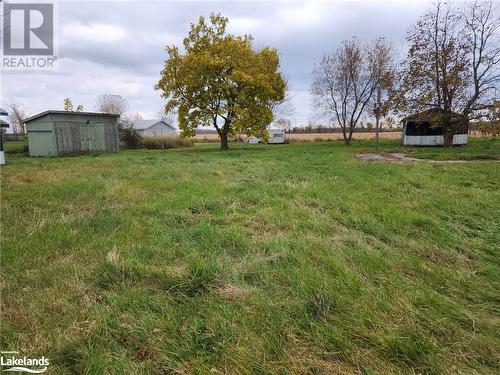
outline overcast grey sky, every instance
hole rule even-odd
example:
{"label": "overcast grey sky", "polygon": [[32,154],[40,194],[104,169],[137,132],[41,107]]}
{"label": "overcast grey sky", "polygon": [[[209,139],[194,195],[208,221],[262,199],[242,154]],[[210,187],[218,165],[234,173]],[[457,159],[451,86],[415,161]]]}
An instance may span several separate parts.
{"label": "overcast grey sky", "polygon": [[30,114],[49,109],[62,109],[64,98],[70,97],[75,105],[82,104],[86,110],[93,110],[95,96],[103,93],[120,94],[128,99],[131,111],[137,111],[145,118],[155,118],[165,102],[153,88],[157,81],[165,57],[164,46],[174,44],[180,45],[192,22],[196,22],[200,15],[208,15],[212,12],[221,12],[230,19],[229,29],[232,33],[253,35],[255,48],[268,45],[278,48],[281,56],[282,72],[288,80],[295,111],[294,120],[299,124],[304,124],[312,117],[309,91],[312,69],[321,56],[337,47],[342,40],[354,36],[367,42],[379,36],[385,37],[404,53],[406,30],[431,5],[431,1],[414,1],[228,1],[224,2],[212,1],[59,1],[59,62],[57,70],[42,72],[3,72],[0,83],[2,100],[11,97],[23,100]]}

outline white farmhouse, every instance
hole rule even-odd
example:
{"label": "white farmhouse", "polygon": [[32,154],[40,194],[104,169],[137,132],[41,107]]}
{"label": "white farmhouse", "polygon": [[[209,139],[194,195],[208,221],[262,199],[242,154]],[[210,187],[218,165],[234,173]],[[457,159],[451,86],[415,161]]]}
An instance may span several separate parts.
{"label": "white farmhouse", "polygon": [[178,132],[175,127],[160,119],[156,119],[146,120],[141,119],[139,120],[133,120],[132,127],[138,131],[141,136],[163,136],[174,135]]}

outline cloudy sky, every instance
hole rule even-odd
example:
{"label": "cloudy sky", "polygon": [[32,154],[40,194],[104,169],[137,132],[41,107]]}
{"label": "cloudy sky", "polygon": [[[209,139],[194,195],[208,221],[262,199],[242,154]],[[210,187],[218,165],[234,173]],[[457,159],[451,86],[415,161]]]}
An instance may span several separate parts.
{"label": "cloudy sky", "polygon": [[404,54],[406,30],[432,4],[428,1],[399,1],[250,1],[182,1],[60,1],[58,18],[59,30],[59,61],[57,70],[41,72],[1,72],[1,99],[16,98],[23,102],[31,115],[47,109],[62,109],[63,99],[70,96],[75,104],[82,104],[86,110],[93,110],[96,95],[104,93],[119,94],[127,98],[132,112],[138,111],[144,118],[156,118],[164,103],[158,92],[153,89],[166,56],[164,46],[174,44],[179,45],[189,29],[190,22],[195,22],[200,15],[208,15],[212,12],[221,12],[230,19],[230,32],[240,34],[253,34],[256,49],[268,45],[278,48],[281,56],[282,71],[287,78],[295,110],[294,121],[298,124],[305,124],[312,116],[309,92],[312,69],[321,56],[337,47],[343,39],[356,36],[365,42],[382,35]]}

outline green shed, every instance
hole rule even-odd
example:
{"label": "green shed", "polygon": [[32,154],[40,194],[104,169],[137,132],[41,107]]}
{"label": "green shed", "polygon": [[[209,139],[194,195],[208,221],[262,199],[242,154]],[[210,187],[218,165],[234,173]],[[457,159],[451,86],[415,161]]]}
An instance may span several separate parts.
{"label": "green shed", "polygon": [[86,152],[118,152],[119,148],[117,121],[118,115],[102,113],[86,112],[56,111],[50,110],[38,114],[25,120],[26,128],[28,136],[28,143],[30,156],[53,156]]}

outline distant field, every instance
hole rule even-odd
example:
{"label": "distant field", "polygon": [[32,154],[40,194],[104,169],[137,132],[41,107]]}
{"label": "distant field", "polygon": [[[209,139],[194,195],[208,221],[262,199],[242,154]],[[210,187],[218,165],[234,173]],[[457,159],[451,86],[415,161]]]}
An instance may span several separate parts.
{"label": "distant field", "polygon": [[[286,138],[291,140],[298,141],[309,141],[322,140],[326,141],[333,140],[343,139],[342,133],[308,133],[306,134],[286,134]],[[380,139],[401,139],[401,132],[380,132]],[[375,137],[375,132],[367,132],[365,133],[354,133],[352,138],[358,140],[371,139]],[[194,137],[195,141],[207,139],[208,140],[218,140],[218,134],[199,134]]]}
{"label": "distant field", "polygon": [[[347,147],[341,141],[279,145],[233,144],[230,152],[219,152],[217,144],[204,144],[185,149],[124,151],[115,154],[36,159],[14,154],[7,155],[7,165],[1,168],[1,293],[0,348],[19,351],[26,356],[45,356],[51,359],[48,374],[494,374],[500,373],[500,256],[500,162],[479,159],[462,163],[432,163],[425,161],[402,163],[359,161],[353,154],[373,151],[373,142],[365,139]],[[457,148],[403,148],[397,140],[382,140],[383,151],[402,151],[416,157],[439,159],[467,159],[500,158],[500,139],[472,138],[468,146]]]}

